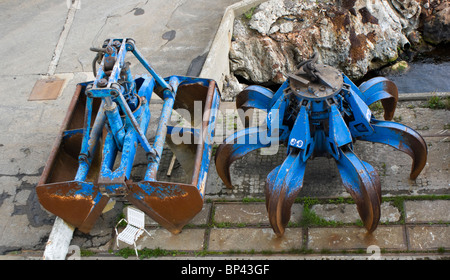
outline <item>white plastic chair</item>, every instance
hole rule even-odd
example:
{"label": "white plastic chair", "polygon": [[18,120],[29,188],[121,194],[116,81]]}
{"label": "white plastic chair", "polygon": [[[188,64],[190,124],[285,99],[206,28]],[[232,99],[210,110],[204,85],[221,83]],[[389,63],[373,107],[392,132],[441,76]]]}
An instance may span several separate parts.
{"label": "white plastic chair", "polygon": [[[138,254],[136,246],[136,242],[143,232],[146,232],[150,237],[151,235],[145,228],[145,214],[141,211],[132,207],[127,207],[127,216],[128,220],[124,218],[119,221],[116,226],[115,229],[117,237],[116,241],[117,243],[117,248],[119,245],[119,240],[126,243],[130,245],[134,245],[135,253],[138,258]],[[124,230],[118,233],[117,226],[124,220],[128,223]]]}

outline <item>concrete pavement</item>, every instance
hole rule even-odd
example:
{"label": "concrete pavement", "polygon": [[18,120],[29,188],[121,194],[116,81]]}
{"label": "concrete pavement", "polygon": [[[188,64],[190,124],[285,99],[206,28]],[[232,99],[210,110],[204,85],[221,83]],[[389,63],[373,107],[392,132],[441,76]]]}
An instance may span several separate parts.
{"label": "concrete pavement", "polygon": [[[56,137],[77,83],[92,79],[91,66],[93,55],[88,48],[100,45],[108,37],[130,37],[136,40],[137,46],[162,76],[174,74],[195,76],[199,74],[220,22],[225,8],[239,0],[222,0],[212,5],[206,0],[148,1],[109,1],[107,6],[101,1],[81,1],[75,12],[72,23],[67,25],[68,7],[65,1],[3,1],[0,5],[0,25],[3,37],[0,43],[5,55],[0,73],[0,127],[3,132],[0,137],[0,255],[4,258],[40,258],[54,221],[54,216],[41,208],[34,190]],[[450,115],[449,110],[433,110],[422,107],[423,101],[400,102],[396,115],[397,120],[410,126],[425,136],[430,151],[427,166],[416,182],[410,182],[408,178],[411,161],[408,156],[381,145],[368,143],[356,143],[357,154],[374,165],[381,175],[383,195],[388,198],[383,211],[386,220],[371,238],[366,237],[355,216],[354,204],[349,204],[345,199],[348,195],[342,186],[334,162],[328,159],[317,159],[308,163],[305,184],[298,201],[293,208],[293,216],[285,237],[279,239],[274,236],[267,221],[264,203],[264,181],[268,173],[284,159],[284,150],[255,152],[233,164],[232,175],[236,189],[226,190],[218,177],[212,162],[207,185],[207,202],[203,210],[181,234],[173,236],[150,221],[147,222],[153,236],[141,238],[139,248],[150,248],[149,254],[160,256],[168,252],[178,258],[200,256],[212,257],[225,254],[235,257],[253,258],[270,255],[282,258],[306,258],[318,255],[332,257],[345,250],[366,257],[366,249],[371,245],[378,246],[385,257],[393,255],[448,257],[450,212],[449,199],[449,149],[448,130]],[[114,209],[103,214],[89,235],[75,231],[72,245],[96,254],[90,258],[122,258],[108,252],[118,250],[114,246],[114,226],[123,209],[124,201],[118,201]],[[70,26],[54,73],[67,81],[57,100],[41,101],[27,101],[28,97],[36,81],[48,73],[63,31],[63,26]],[[159,178],[175,180],[184,173],[180,168],[174,170],[171,179],[165,175],[172,154],[166,149],[160,171]],[[152,105],[152,123],[156,122],[161,104],[156,99]],[[144,73],[143,69],[132,61],[132,72]],[[233,129],[219,122],[218,132]],[[313,216],[312,212],[321,218],[305,223]],[[232,108],[231,104],[223,103],[222,109]],[[235,118],[229,112],[221,119]],[[135,168],[139,168],[141,159],[136,158]],[[430,195],[439,195],[438,200]],[[318,198],[313,201],[304,198]]]}
{"label": "concrete pavement", "polygon": [[[0,46],[4,51],[0,73],[0,93],[2,101],[0,107],[2,118],[0,127],[3,132],[0,137],[0,150],[2,154],[0,161],[0,254],[10,251],[25,249],[40,249],[44,247],[53,223],[53,217],[41,209],[34,190],[59,130],[77,83],[92,80],[91,64],[94,54],[88,48],[97,47],[108,37],[123,36],[134,38],[139,49],[161,76],[176,74],[181,75],[198,75],[226,7],[238,0],[225,0],[212,5],[207,0],[145,1],[110,1],[106,4],[101,1],[80,1],[80,5],[76,7],[73,21],[68,23],[70,5],[61,0],[46,1],[42,0],[31,1],[1,1],[0,6],[2,37]],[[28,102],[28,98],[36,81],[48,74],[50,65],[54,62],[58,44],[63,45],[54,74],[66,79],[65,86],[57,100]],[[138,64],[132,61],[132,72],[137,73],[144,73],[144,69],[136,69]],[[70,28],[66,38],[61,38],[65,28]],[[22,233],[19,238],[17,232]]]}

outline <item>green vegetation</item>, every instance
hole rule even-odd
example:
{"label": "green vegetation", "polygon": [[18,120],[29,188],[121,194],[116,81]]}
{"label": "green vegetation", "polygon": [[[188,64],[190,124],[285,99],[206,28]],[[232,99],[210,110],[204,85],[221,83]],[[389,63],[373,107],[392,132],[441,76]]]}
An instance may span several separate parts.
{"label": "green vegetation", "polygon": [[85,249],[81,249],[80,252],[81,257],[87,257],[95,255],[95,252],[93,252],[89,250]]}
{"label": "green vegetation", "polygon": [[[121,220],[126,218],[124,213],[123,212],[119,212],[121,213],[117,216],[115,224],[119,223],[117,226],[120,227],[124,227],[128,224],[127,223],[125,220]],[[119,222],[120,220],[120,223]]]}
{"label": "green vegetation", "polygon": [[445,99],[438,96],[432,96],[427,102],[425,105],[426,108],[435,109],[443,109],[450,110],[450,97],[446,97]]}
{"label": "green vegetation", "polygon": [[377,115],[383,113],[384,111],[384,109],[382,105],[381,101],[378,101],[374,103],[369,106],[369,108],[373,113],[373,114]]}
{"label": "green vegetation", "polygon": [[402,116],[401,115],[399,116],[394,116],[393,120],[396,122],[401,122],[402,120]]}
{"label": "green vegetation", "polygon": [[253,15],[254,11],[256,8],[257,7],[252,7],[251,9],[244,13],[244,17],[247,19],[251,19]]}
{"label": "green vegetation", "polygon": [[[143,248],[145,249],[139,250],[138,249],[138,254],[140,259],[165,256],[174,256],[185,255],[188,253],[187,252],[172,250],[167,250],[159,248],[153,249]],[[131,256],[135,256],[135,250],[132,248],[124,248],[119,250],[114,254],[117,256],[121,256],[125,258],[127,258]]]}

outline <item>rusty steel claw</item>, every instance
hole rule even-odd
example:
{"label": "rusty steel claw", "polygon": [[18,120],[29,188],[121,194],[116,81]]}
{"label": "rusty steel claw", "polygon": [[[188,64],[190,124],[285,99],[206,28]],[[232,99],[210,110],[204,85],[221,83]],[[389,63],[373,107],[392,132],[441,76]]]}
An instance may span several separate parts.
{"label": "rusty steel claw", "polygon": [[386,78],[382,77],[375,77],[363,83],[359,87],[360,95],[366,104],[370,105],[379,100],[381,100],[382,105],[384,110],[384,120],[391,120],[393,118],[398,100],[398,90],[396,84]]}
{"label": "rusty steel claw", "polygon": [[273,97],[274,93],[270,90],[261,86],[254,85],[247,87],[239,93],[236,97],[236,101],[235,103],[239,113],[240,118],[245,127],[249,127],[250,123],[250,116],[247,115],[247,111],[251,109],[260,109],[266,111],[269,107]]}
{"label": "rusty steel claw", "polygon": [[346,148],[344,149],[340,149],[340,158],[336,161],[344,186],[356,203],[358,212],[365,226],[369,233],[373,232],[377,227],[380,217],[381,192],[380,181],[377,172],[367,163],[360,160],[350,149]]}
{"label": "rusty steel claw", "polygon": [[257,149],[270,146],[271,143],[267,136],[266,130],[255,127],[251,127],[235,133],[229,137],[217,148],[215,156],[215,163],[217,172],[227,188],[234,188],[231,182],[230,169],[231,164],[235,161],[249,153]]}
{"label": "rusty steel claw", "polygon": [[360,140],[386,144],[408,154],[413,160],[410,175],[410,179],[416,179],[426,164],[427,158],[427,146],[421,135],[414,130],[402,124],[388,121],[381,121],[372,119],[371,123],[374,130],[373,134],[360,137]]}
{"label": "rusty steel claw", "polygon": [[306,164],[302,159],[301,152],[297,151],[291,152],[282,164],[271,171],[267,178],[265,186],[266,206],[268,213],[269,221],[273,230],[278,236],[282,236],[289,221],[291,216],[291,208],[296,198],[302,187]]}
{"label": "rusty steel claw", "polygon": [[261,86],[249,86],[240,92],[236,97],[236,107],[245,109],[252,108],[263,109],[267,109],[274,95],[274,93],[270,90]]}

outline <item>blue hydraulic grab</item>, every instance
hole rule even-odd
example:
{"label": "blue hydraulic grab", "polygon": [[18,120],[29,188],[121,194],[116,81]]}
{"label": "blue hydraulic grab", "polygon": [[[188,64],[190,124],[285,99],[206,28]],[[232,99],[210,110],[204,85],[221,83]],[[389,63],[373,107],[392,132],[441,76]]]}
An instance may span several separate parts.
{"label": "blue hydraulic grab", "polygon": [[[100,62],[98,70],[94,70],[96,77],[94,81],[78,85],[58,138],[36,189],[41,204],[48,210],[86,233],[90,230],[110,199],[117,197],[123,197],[173,233],[177,233],[202,209],[206,182],[212,150],[215,123],[220,100],[220,94],[214,80],[180,76],[160,77],[137,49],[133,39],[107,39],[101,48],[91,48],[98,53],[93,63]],[[165,143],[170,146],[192,180],[188,183],[159,182],[156,177]],[[168,126],[173,109],[186,109],[191,113],[201,113],[202,121],[197,127],[182,128]],[[149,104],[153,91],[164,101],[153,144],[146,137],[151,115]],[[143,148],[147,159],[147,167],[144,179],[139,182],[132,181],[131,172],[138,145]],[[130,51],[150,74],[134,78],[131,73],[129,63],[124,59]],[[188,140],[179,145],[173,144],[172,137],[181,137]],[[200,103],[202,112],[193,112],[195,101]]]}
{"label": "blue hydraulic grab", "polygon": [[[266,205],[271,225],[277,235],[282,236],[290,218],[291,206],[302,188],[307,159],[321,156],[332,157],[336,161],[344,186],[356,202],[358,211],[365,226],[369,232],[375,231],[380,217],[381,191],[380,179],[375,169],[368,163],[358,158],[353,151],[353,142],[360,140],[387,144],[412,156],[413,162],[410,178],[415,179],[426,164],[427,154],[427,147],[422,137],[414,130],[404,125],[390,121],[393,117],[398,97],[397,89],[394,83],[382,77],[374,78],[357,87],[343,74],[333,67],[316,63],[316,56],[300,64],[296,72],[288,75],[288,78],[275,93],[266,88],[254,85],[246,88],[236,97],[236,107],[243,109],[255,108],[267,111],[266,123],[259,127],[248,127],[227,138],[217,149],[215,163],[219,175],[227,187],[232,188],[229,166],[236,160],[257,149],[273,145],[282,144],[287,145],[287,157],[284,162],[269,173],[265,184]],[[368,105],[380,100],[385,111],[384,121],[375,119]]]}

